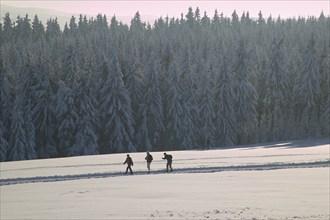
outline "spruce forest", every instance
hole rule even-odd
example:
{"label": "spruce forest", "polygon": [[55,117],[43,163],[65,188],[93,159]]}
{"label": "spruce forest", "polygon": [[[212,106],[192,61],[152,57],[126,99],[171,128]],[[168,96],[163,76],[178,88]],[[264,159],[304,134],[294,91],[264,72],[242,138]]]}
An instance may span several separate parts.
{"label": "spruce forest", "polygon": [[229,18],[216,11],[210,16],[190,7],[180,18],[161,17],[151,24],[142,21],[139,12],[134,15],[129,25],[119,22],[114,15],[110,20],[104,15],[98,14],[96,18],[72,17],[64,27],[60,27],[56,19],[49,19],[45,25],[35,15],[32,19],[28,15],[12,20],[8,12],[0,25],[0,149],[1,161],[10,161],[126,152],[204,149],[265,142],[325,137],[329,137],[330,107],[329,87],[330,83],[330,46],[329,35],[330,19],[321,12],[319,17],[278,18],[264,17],[261,12],[252,19],[248,12],[238,16],[235,10]]}

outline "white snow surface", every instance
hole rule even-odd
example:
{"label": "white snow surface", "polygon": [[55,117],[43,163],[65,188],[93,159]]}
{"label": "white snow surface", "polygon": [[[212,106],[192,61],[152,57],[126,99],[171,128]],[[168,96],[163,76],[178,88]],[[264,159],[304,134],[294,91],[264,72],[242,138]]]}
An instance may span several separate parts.
{"label": "white snow surface", "polygon": [[151,166],[152,170],[151,175],[146,173],[145,153],[130,153],[134,163],[132,176],[124,174],[126,167],[123,163],[127,154],[119,154],[11,162],[0,163],[0,175],[1,202],[0,219],[188,219],[315,219],[326,220],[330,218],[330,171],[329,167],[330,159],[330,143],[329,139],[284,142],[245,146],[239,146],[234,148],[191,151],[179,151],[167,152],[173,155],[173,173],[165,173],[166,162],[161,159],[163,152],[151,152],[154,158]]}

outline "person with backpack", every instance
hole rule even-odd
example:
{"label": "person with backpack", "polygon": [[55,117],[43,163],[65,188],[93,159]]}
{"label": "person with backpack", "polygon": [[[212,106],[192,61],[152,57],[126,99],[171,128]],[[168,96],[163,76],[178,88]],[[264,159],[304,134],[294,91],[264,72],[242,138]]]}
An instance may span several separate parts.
{"label": "person with backpack", "polygon": [[169,170],[170,167],[170,172],[172,172],[173,171],[172,166],[172,155],[171,155],[164,153],[164,157],[161,159],[165,160],[166,158],[167,162],[167,166],[166,164],[167,173]]}
{"label": "person with backpack", "polygon": [[150,165],[153,159],[152,154],[151,156],[150,152],[147,152],[147,157],[146,155],[145,160],[147,161],[148,175],[150,172]]}
{"label": "person with backpack", "polygon": [[129,173],[128,172],[129,169],[130,171],[131,176],[133,173],[131,166],[133,166],[133,161],[129,154],[127,154],[127,157],[124,163],[122,164],[127,164],[126,173],[125,174]]}

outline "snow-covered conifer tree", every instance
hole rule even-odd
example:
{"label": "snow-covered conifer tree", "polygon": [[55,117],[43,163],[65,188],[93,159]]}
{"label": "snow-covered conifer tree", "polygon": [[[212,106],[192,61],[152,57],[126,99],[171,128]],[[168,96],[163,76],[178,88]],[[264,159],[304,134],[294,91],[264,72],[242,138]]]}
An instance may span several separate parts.
{"label": "snow-covered conifer tree", "polygon": [[313,137],[317,133],[318,127],[318,123],[316,103],[318,97],[320,93],[320,80],[319,65],[317,61],[314,36],[312,35],[309,40],[307,47],[303,55],[303,61],[300,73],[299,74],[296,79],[296,82],[294,88],[294,95],[295,104],[297,115],[297,119],[299,123],[299,127],[298,129],[300,132],[299,136],[304,137],[308,136]]}
{"label": "snow-covered conifer tree", "polygon": [[16,97],[14,105],[12,112],[11,121],[11,126],[9,132],[9,152],[7,160],[13,161],[26,159],[25,157],[26,153],[25,149],[26,143],[26,134],[24,121],[23,112],[20,102],[18,97]]}
{"label": "snow-covered conifer tree", "polygon": [[78,26],[75,20],[76,20],[74,16],[72,16],[69,23],[70,33],[72,34],[76,34],[76,33]]}
{"label": "snow-covered conifer tree", "polygon": [[32,25],[32,39],[35,41],[40,40],[40,41],[44,39],[45,35],[45,30],[43,25],[41,21],[40,22],[37,15],[35,15]]}
{"label": "snow-covered conifer tree", "polygon": [[216,130],[214,122],[215,120],[215,113],[213,103],[214,100],[212,87],[211,84],[211,71],[208,63],[204,63],[203,68],[203,72],[200,78],[201,79],[199,93],[199,115],[200,121],[199,126],[199,134],[201,141],[201,147],[209,149],[210,147],[214,147],[215,141],[215,132]]}
{"label": "snow-covered conifer tree", "polygon": [[327,51],[325,48],[321,57],[320,66],[320,80],[321,84],[320,105],[320,111],[319,115],[320,119],[319,121],[321,128],[321,135],[324,136],[330,136],[330,126],[328,122],[330,121],[330,94],[329,90],[330,86],[330,76],[329,72],[330,68],[330,59],[329,48]]}
{"label": "snow-covered conifer tree", "polygon": [[75,94],[73,90],[67,86],[61,79],[58,83],[59,88],[56,95],[56,114],[57,128],[58,150],[59,156],[74,156],[70,153],[77,151],[69,148],[72,148],[75,142],[75,137],[78,124],[79,117],[78,112],[75,105]]}
{"label": "snow-covered conifer tree", "polygon": [[256,104],[257,96],[256,90],[249,80],[250,69],[248,59],[248,55],[245,46],[244,41],[241,39],[237,48],[234,59],[232,69],[232,73],[234,77],[235,108],[236,112],[237,126],[237,138],[236,140],[238,144],[248,143],[252,139],[253,141],[254,137],[253,130],[256,123],[256,112],[255,108]]}
{"label": "snow-covered conifer tree", "polygon": [[46,31],[46,39],[49,40],[52,38],[58,37],[61,36],[62,33],[61,32],[60,27],[57,21],[57,18],[53,19],[49,19],[47,22]]}
{"label": "snow-covered conifer tree", "polygon": [[140,145],[144,147],[142,148],[149,151],[154,150],[159,150],[160,142],[159,144],[161,133],[164,129],[163,114],[163,97],[161,92],[160,83],[160,76],[161,68],[159,59],[155,54],[154,59],[150,60],[148,64],[148,68],[144,80],[144,94],[142,102],[139,107],[139,112],[141,116],[141,121],[139,121],[139,127],[137,131],[137,139]]}
{"label": "snow-covered conifer tree", "polygon": [[215,102],[216,125],[216,143],[220,146],[228,146],[233,145],[236,141],[236,122],[235,101],[234,84],[232,76],[229,69],[228,59],[225,56],[222,61],[223,62],[218,61],[217,68],[215,68],[216,74],[215,91],[214,104]]}
{"label": "snow-covered conifer tree", "polygon": [[25,159],[29,160],[32,159],[36,159],[37,157],[36,151],[35,134],[35,127],[32,121],[31,112],[31,106],[29,102],[28,105],[25,106],[23,115],[24,119],[24,126],[25,134],[26,136],[24,145],[25,147]]}
{"label": "snow-covered conifer tree", "polygon": [[31,54],[28,53],[28,59],[24,65],[23,69],[20,73],[17,87],[16,96],[17,101],[15,100],[17,106],[18,114],[21,110],[23,119],[22,128],[24,131],[25,136],[24,141],[24,154],[22,159],[34,159],[37,157],[35,149],[36,146],[35,141],[35,127],[32,120],[31,105],[35,99],[36,93],[35,89],[40,81],[35,66],[30,59],[31,59]]}
{"label": "snow-covered conifer tree", "polygon": [[264,114],[266,106],[265,100],[267,88],[266,87],[266,83],[268,75],[267,74],[267,69],[268,59],[265,49],[260,52],[263,55],[259,55],[259,59],[257,64],[255,68],[257,72],[256,78],[257,76],[256,88],[258,95],[256,110],[257,112],[257,120],[258,126],[257,137],[256,137],[259,142],[266,142],[268,137],[267,130],[267,126],[265,122],[264,123],[265,119]]}
{"label": "snow-covered conifer tree", "polygon": [[208,18],[207,14],[205,10],[204,15],[201,20],[202,27],[205,27],[203,28],[208,27],[209,27],[211,23],[211,21],[209,17]]}
{"label": "snow-covered conifer tree", "polygon": [[134,119],[132,115],[131,102],[128,92],[124,85],[123,78],[116,52],[114,53],[110,63],[104,62],[101,72],[102,75],[103,85],[100,89],[100,100],[99,98],[101,119],[103,123],[103,136],[105,140],[103,140],[104,148],[104,152],[119,152],[136,151],[136,149],[132,142],[134,131],[133,125],[134,123]]}
{"label": "snow-covered conifer tree", "polygon": [[169,77],[169,85],[166,95],[166,118],[165,116],[166,124],[166,140],[170,149],[180,149],[182,142],[184,133],[182,120],[183,114],[183,109],[182,105],[183,97],[183,93],[179,79],[180,75],[177,61],[174,57],[170,64],[168,73]]}
{"label": "snow-covered conifer tree", "polygon": [[194,26],[195,22],[194,13],[192,8],[190,7],[189,6],[188,12],[186,16],[186,20],[187,18],[186,22],[188,26],[188,27],[192,28]]}
{"label": "snow-covered conifer tree", "polygon": [[283,140],[286,134],[286,127],[285,125],[287,118],[284,117],[288,114],[286,113],[288,102],[286,97],[288,88],[288,80],[286,74],[284,56],[282,49],[282,40],[279,43],[274,40],[272,49],[270,53],[269,60],[267,67],[267,75],[265,85],[266,89],[265,104],[266,108],[264,114],[261,126],[265,128],[268,135],[268,141]]}
{"label": "snow-covered conifer tree", "polygon": [[8,11],[3,18],[3,32],[1,33],[3,37],[3,39],[2,40],[6,42],[6,41],[10,41],[14,37],[13,33],[14,29],[14,24],[11,20],[9,13]]}
{"label": "snow-covered conifer tree", "polygon": [[81,77],[81,82],[78,89],[79,91],[79,100],[76,101],[79,117],[77,131],[75,135],[75,142],[72,148],[72,152],[69,154],[76,155],[91,155],[99,153],[98,136],[96,130],[98,122],[98,112],[96,108],[98,105],[93,89],[91,78],[93,76],[91,72],[92,68],[91,63],[91,59],[85,60],[84,65],[83,71]]}
{"label": "snow-covered conifer tree", "polygon": [[64,60],[62,68],[62,73],[61,78],[65,83],[65,84],[71,88],[73,88],[73,86],[77,79],[78,71],[78,65],[75,52],[73,46],[71,45],[69,45],[66,49],[65,59]]}
{"label": "snow-covered conifer tree", "polygon": [[35,98],[33,101],[33,105],[31,105],[31,111],[33,120],[36,130],[35,134],[36,136],[36,151],[39,158],[48,158],[57,156],[56,144],[54,139],[56,122],[55,124],[55,115],[54,100],[55,96],[52,88],[49,76],[49,69],[47,66],[47,61],[43,60],[44,61],[36,65],[36,70],[40,80],[39,80],[37,85],[35,87]]}
{"label": "snow-covered conifer tree", "polygon": [[198,96],[197,93],[197,79],[196,74],[193,69],[191,62],[191,57],[188,47],[184,53],[186,53],[182,56],[181,65],[180,63],[181,68],[180,79],[179,83],[182,89],[182,104],[183,116],[182,114],[183,132],[184,134],[181,146],[182,146],[182,149],[191,149],[197,146],[197,141],[198,131],[197,126],[199,115],[199,107],[197,103]]}
{"label": "snow-covered conifer tree", "polygon": [[237,28],[239,23],[239,18],[236,12],[236,10],[234,10],[233,14],[232,12],[232,16],[231,25],[235,28]]}
{"label": "snow-covered conifer tree", "polygon": [[9,128],[9,124],[11,113],[11,104],[12,90],[12,86],[8,78],[7,72],[5,69],[5,67],[2,59],[0,57],[0,104],[1,102],[0,109],[0,116],[2,120],[3,125],[6,130]]}
{"label": "snow-covered conifer tree", "polygon": [[[65,57],[62,68],[62,74],[61,78],[64,80],[59,82],[59,87],[57,95],[56,110],[57,119],[58,125],[58,142],[61,143],[59,147],[60,152],[58,152],[64,156],[70,156],[81,155],[82,149],[83,146],[76,143],[76,136],[79,125],[78,125],[80,120],[79,115],[79,103],[83,97],[80,90],[81,86],[80,73],[76,56],[77,56],[73,46],[69,45],[66,49]],[[71,27],[75,32],[75,24]],[[65,109],[60,109],[63,105]],[[62,87],[63,91],[60,91]]]}
{"label": "snow-covered conifer tree", "polygon": [[144,24],[141,20],[141,17],[139,12],[135,12],[137,13],[135,14],[133,20],[132,18],[131,23],[130,30],[137,33],[138,32],[140,32],[141,33],[145,27],[145,22]]}
{"label": "snow-covered conifer tree", "polygon": [[144,70],[141,61],[140,63],[139,52],[136,46],[133,47],[130,58],[129,67],[128,65],[127,80],[126,87],[128,92],[131,99],[132,112],[134,119],[138,119],[138,107],[141,102],[142,94],[142,83],[144,74]]}
{"label": "snow-covered conifer tree", "polygon": [[6,135],[6,130],[2,122],[2,120],[0,120],[0,160],[1,162],[6,161],[7,157],[7,155],[9,147],[8,142],[5,137]]}

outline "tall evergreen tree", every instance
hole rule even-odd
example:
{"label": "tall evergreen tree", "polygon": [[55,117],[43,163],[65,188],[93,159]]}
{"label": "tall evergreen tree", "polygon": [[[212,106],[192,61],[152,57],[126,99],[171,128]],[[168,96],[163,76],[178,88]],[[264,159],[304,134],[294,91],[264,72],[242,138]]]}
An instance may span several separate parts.
{"label": "tall evergreen tree", "polygon": [[74,47],[71,45],[69,45],[66,49],[65,57],[63,62],[61,79],[71,88],[75,87],[74,86],[74,83],[78,81],[75,80],[79,77],[78,74],[78,64],[75,51],[74,52]]}
{"label": "tall evergreen tree", "polygon": [[256,111],[255,107],[256,105],[257,95],[256,90],[249,80],[250,68],[249,64],[247,51],[243,40],[240,40],[238,47],[236,51],[233,63],[232,69],[232,73],[234,77],[235,106],[236,111],[237,127],[237,140],[236,138],[238,144],[247,143],[255,139],[254,134],[252,131],[255,130],[256,118]]}
{"label": "tall evergreen tree", "polygon": [[76,20],[75,16],[72,16],[70,20],[69,26],[70,32],[71,34],[75,34],[77,30],[78,26],[76,22]]}
{"label": "tall evergreen tree", "polygon": [[[329,72],[330,68],[330,59],[329,48],[328,50],[324,49],[322,56],[321,54],[320,67],[320,83],[321,83],[320,87],[321,91],[319,99],[319,112],[318,114],[320,119],[319,122],[321,126],[321,135],[324,136],[330,136],[330,126],[328,122],[330,121],[330,95],[329,91],[330,85],[330,76]],[[321,15],[320,18],[321,20]]]}
{"label": "tall evergreen tree", "polygon": [[237,27],[239,23],[239,18],[236,12],[236,10],[234,10],[233,14],[232,12],[232,17],[231,24],[233,27]]}
{"label": "tall evergreen tree", "polygon": [[2,58],[0,58],[0,104],[1,102],[0,109],[0,117],[2,121],[4,128],[9,129],[9,125],[11,113],[12,104],[11,101],[12,95],[12,91],[13,89],[10,81],[9,80],[8,75],[3,62]]}
{"label": "tall evergreen tree", "polygon": [[85,64],[83,70],[81,81],[78,88],[78,96],[79,98],[76,103],[78,111],[79,119],[77,127],[77,131],[75,135],[75,142],[72,148],[72,152],[69,154],[76,155],[89,155],[98,154],[99,150],[97,130],[98,118],[98,112],[96,108],[98,105],[95,95],[93,92],[93,88],[91,85],[92,81],[91,80],[92,75],[91,70],[91,60],[85,60]]}
{"label": "tall evergreen tree", "polygon": [[145,28],[145,22],[144,24],[141,20],[141,17],[139,12],[136,12],[135,16],[134,17],[131,21],[130,30],[131,31],[136,34],[138,35],[136,35],[138,38],[139,34],[141,34]]}
{"label": "tall evergreen tree", "polygon": [[131,99],[131,102],[133,117],[136,118],[138,117],[138,106],[141,102],[142,96],[142,83],[144,74],[144,70],[141,62],[139,57],[139,52],[136,46],[132,49],[132,50],[130,58],[130,64],[128,68],[127,79],[127,85],[126,85],[129,95]]}
{"label": "tall evergreen tree", "polygon": [[46,63],[38,63],[36,70],[40,78],[40,80],[35,87],[35,100],[33,100],[33,104],[31,109],[33,121],[36,129],[35,136],[36,134],[36,149],[38,158],[48,158],[57,156],[56,144],[54,139],[56,122],[55,124],[56,117],[55,119],[56,112],[54,107],[55,97],[51,84],[51,80],[49,74],[49,68]]}
{"label": "tall evergreen tree", "polygon": [[146,75],[144,79],[144,94],[142,102],[139,106],[139,112],[141,116],[141,120],[139,122],[139,127],[137,131],[137,139],[139,144],[145,148],[143,149],[148,151],[155,150],[160,150],[160,140],[161,134],[164,129],[163,106],[163,97],[161,92],[160,83],[160,76],[161,68],[159,59],[154,59],[148,63],[148,67]]}
{"label": "tall evergreen tree", "polygon": [[23,128],[25,131],[25,153],[24,158],[28,160],[37,158],[36,150],[35,135],[35,127],[32,120],[31,113],[31,106],[29,102],[28,105],[25,107],[23,115],[24,119],[24,128]]}
{"label": "tall evergreen tree", "polygon": [[[33,103],[35,99],[36,93],[35,89],[39,81],[39,77],[37,74],[35,65],[33,64],[31,60],[27,60],[26,64],[24,65],[23,69],[20,73],[17,87],[16,96],[17,100],[16,107],[19,115],[21,110],[23,122],[21,126],[24,131],[25,138],[21,140],[24,141],[24,146],[22,159],[34,159],[37,157],[35,149],[36,145],[35,140],[35,127],[32,120],[31,109],[31,103]],[[19,119],[22,119],[17,115],[17,123],[20,123]],[[31,57],[31,55],[28,56]]]}
{"label": "tall evergreen tree", "polygon": [[269,63],[267,67],[266,90],[265,105],[266,107],[264,115],[264,119],[261,126],[265,126],[266,131],[269,136],[268,140],[284,140],[286,133],[286,126],[285,124],[288,118],[283,117],[287,115],[286,109],[287,111],[288,102],[286,98],[288,87],[288,81],[286,75],[284,56],[282,49],[283,40],[277,42],[274,40],[272,49],[270,55],[269,59]]}
{"label": "tall evergreen tree", "polygon": [[216,9],[212,20],[212,25],[215,26],[219,25],[220,23],[220,18],[217,10]]}
{"label": "tall evergreen tree", "polygon": [[57,134],[57,145],[58,149],[57,149],[59,156],[72,156],[77,155],[74,149],[75,139],[79,118],[78,112],[75,105],[75,94],[72,88],[68,87],[61,79],[58,83],[59,87],[56,96],[56,108]]}
{"label": "tall evergreen tree", "polygon": [[123,78],[116,52],[114,54],[110,63],[105,62],[102,67],[102,79],[104,83],[100,91],[100,108],[101,119],[104,123],[103,128],[104,133],[103,151],[106,153],[111,152],[115,152],[136,151],[136,149],[132,142],[134,131],[133,127],[134,123],[132,115],[131,102],[128,92],[124,85]]}
{"label": "tall evergreen tree", "polygon": [[182,122],[183,112],[183,108],[182,103],[183,99],[182,94],[183,93],[182,88],[179,82],[179,69],[176,58],[171,61],[168,73],[169,75],[169,85],[166,95],[166,109],[165,114],[166,114],[165,118],[166,122],[166,134],[167,144],[171,150],[178,149],[182,149],[182,142],[184,133],[182,127],[184,126]]}
{"label": "tall evergreen tree", "polygon": [[216,72],[215,93],[215,103],[216,125],[216,142],[218,146],[228,146],[233,145],[236,141],[236,121],[235,102],[234,83],[230,69],[228,64],[228,60],[225,56],[222,62],[218,62],[218,68],[216,68],[217,74]]}
{"label": "tall evergreen tree", "polygon": [[[186,134],[183,136],[182,147],[184,149],[191,149],[197,146],[197,141],[198,131],[197,126],[199,115],[199,108],[197,102],[198,97],[197,86],[197,77],[195,72],[191,63],[191,57],[188,47],[185,51],[181,61],[180,68],[180,76],[179,74],[180,79],[179,83],[182,89],[182,107],[183,111],[182,122],[184,124],[183,131]],[[204,73],[198,73],[202,75]]]}
{"label": "tall evergreen tree", "polygon": [[60,27],[58,23],[57,18],[53,19],[51,19],[47,21],[46,32],[45,31],[46,37],[46,39],[49,40],[52,38],[58,37],[61,36],[62,33],[61,32]]}
{"label": "tall evergreen tree", "polygon": [[201,20],[202,27],[207,27],[211,24],[211,20],[210,19],[207,15],[206,11],[205,10],[204,15]]}
{"label": "tall evergreen tree", "polygon": [[7,160],[13,161],[22,160],[26,159],[25,155],[26,151],[25,147],[26,145],[26,133],[24,123],[23,111],[21,105],[20,100],[16,97],[12,113],[11,120],[11,126],[9,132],[9,146],[10,146]]}
{"label": "tall evergreen tree", "polygon": [[213,94],[214,96],[211,84],[211,71],[209,65],[206,63],[204,63],[204,71],[201,77],[201,85],[199,92],[199,107],[200,105],[199,113],[200,123],[199,130],[200,130],[199,134],[201,138],[201,146],[208,149],[215,146],[215,134],[216,130],[214,122],[215,120],[215,113],[213,103],[214,99]]}
{"label": "tall evergreen tree", "polygon": [[197,7],[195,11],[194,16],[196,23],[199,24],[201,23],[201,19],[200,12],[199,8]]}
{"label": "tall evergreen tree", "polygon": [[43,24],[39,20],[37,15],[35,15],[32,25],[32,39],[35,41],[40,40],[41,42],[44,37],[45,35],[45,30]]}
{"label": "tall evergreen tree", "polygon": [[32,36],[32,29],[29,17],[28,18],[28,14],[26,14],[24,18],[23,18],[19,16],[17,18],[16,25],[14,28],[15,33],[16,31],[15,37],[16,35],[16,40],[21,43],[27,43],[31,42]]}
{"label": "tall evergreen tree", "polygon": [[195,22],[194,13],[192,8],[190,7],[189,6],[188,12],[186,16],[186,21],[188,25],[188,27],[192,28],[194,26]]}
{"label": "tall evergreen tree", "polygon": [[7,155],[9,148],[8,142],[6,138],[5,139],[6,135],[6,130],[2,122],[2,119],[0,118],[1,119],[0,122],[0,162],[6,161],[7,159]]}
{"label": "tall evergreen tree", "polygon": [[296,78],[296,82],[294,88],[294,95],[295,104],[299,125],[300,137],[311,137],[315,136],[318,129],[317,108],[316,102],[318,97],[320,93],[320,80],[319,65],[317,61],[314,35],[312,35],[309,40],[307,47],[303,55],[303,61],[300,73]]}
{"label": "tall evergreen tree", "polygon": [[10,40],[14,37],[14,32],[13,34],[14,28],[14,24],[11,19],[9,14],[8,11],[5,15],[5,17],[3,19],[3,28],[2,26],[3,30],[2,35],[3,36],[2,40],[5,42],[9,41]]}

